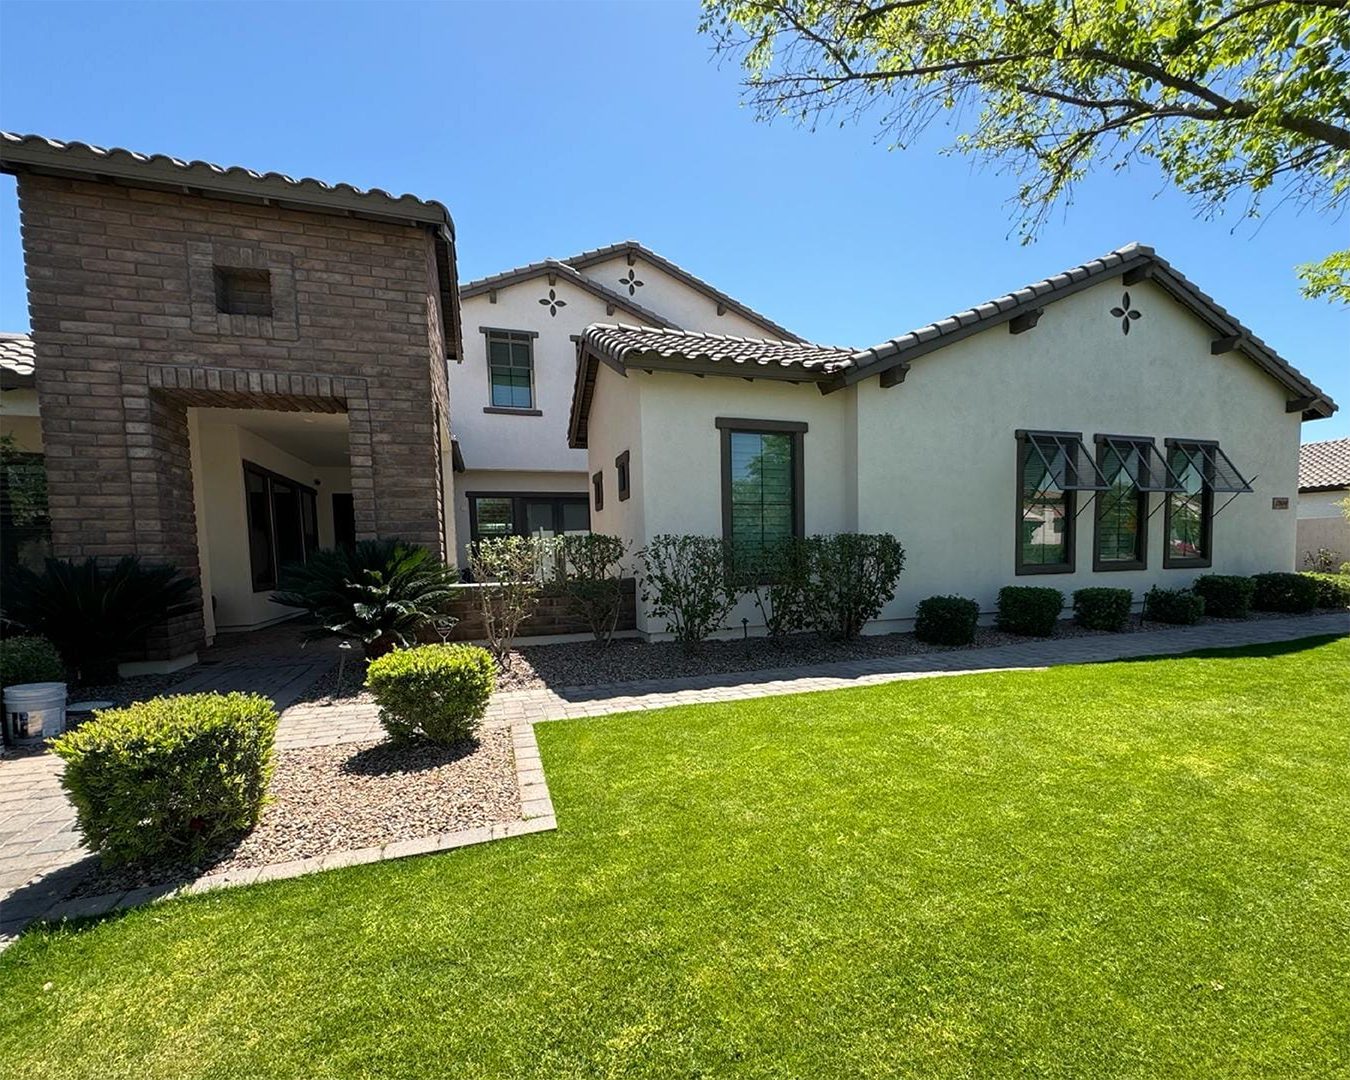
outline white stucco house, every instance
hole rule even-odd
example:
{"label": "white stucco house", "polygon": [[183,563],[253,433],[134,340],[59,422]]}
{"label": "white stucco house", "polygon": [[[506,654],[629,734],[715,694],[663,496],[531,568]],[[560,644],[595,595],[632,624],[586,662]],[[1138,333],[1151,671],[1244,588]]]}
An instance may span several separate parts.
{"label": "white stucco house", "polygon": [[[1246,574],[1293,568],[1300,423],[1335,411],[1327,396],[1152,249],[1133,245],[873,347],[854,349],[611,321],[587,327],[581,336],[568,432],[570,447],[585,451],[593,485],[591,528],[625,537],[635,549],[662,532],[719,535],[750,544],[788,534],[889,531],[902,539],[908,558],[897,594],[870,630],[905,629],[922,597],[951,592],[975,598],[987,612],[1004,584],[1046,584],[1068,592],[1090,585],[1128,586],[1138,602],[1150,586],[1183,587],[1201,572]],[[638,629],[656,636],[664,627],[640,609]],[[730,622],[759,621],[748,601]]]}
{"label": "white stucco house", "polygon": [[579,338],[588,325],[618,319],[655,327],[799,340],[793,333],[632,239],[565,258],[544,260],[465,283],[460,289],[464,343],[462,359],[450,367],[451,424],[459,455],[454,501],[459,561],[466,564],[468,544],[483,537],[507,533],[548,535],[589,528],[590,489],[586,450],[569,447],[567,436]]}
{"label": "white stucco house", "polygon": [[1314,556],[1321,548],[1335,553],[1334,565],[1350,561],[1350,522],[1344,514],[1342,505],[1350,496],[1350,438],[1305,443],[1300,449],[1298,482],[1297,525],[1297,557],[1302,568],[1310,554]]}

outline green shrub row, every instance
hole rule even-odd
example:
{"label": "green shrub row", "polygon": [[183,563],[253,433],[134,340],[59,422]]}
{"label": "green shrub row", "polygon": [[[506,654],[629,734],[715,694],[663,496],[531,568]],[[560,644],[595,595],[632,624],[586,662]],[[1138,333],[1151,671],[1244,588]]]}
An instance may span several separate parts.
{"label": "green shrub row", "polygon": [[33,634],[0,639],[0,687],[27,683],[64,681],[65,671],[58,651],[50,640]]}
{"label": "green shrub row", "polygon": [[1336,574],[1312,572],[1302,574],[1317,585],[1317,607],[1334,609],[1350,607],[1350,574]]}

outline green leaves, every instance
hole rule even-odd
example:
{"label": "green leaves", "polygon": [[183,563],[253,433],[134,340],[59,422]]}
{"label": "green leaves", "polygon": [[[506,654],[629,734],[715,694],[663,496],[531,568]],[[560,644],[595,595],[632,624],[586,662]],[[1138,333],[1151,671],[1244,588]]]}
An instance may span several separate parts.
{"label": "green leaves", "polygon": [[[958,132],[954,148],[992,161],[1016,178],[1020,231],[1031,238],[1057,200],[1070,197],[1074,183],[1094,167],[1119,167],[1147,157],[1207,215],[1234,204],[1253,217],[1272,193],[1298,207],[1332,215],[1343,206],[1350,183],[1350,17],[1345,0],[1045,0],[1010,5],[989,0],[923,0],[897,4],[874,0],[706,0],[703,26],[722,52],[737,55],[746,70],[746,97],[765,120],[789,111],[808,125],[823,115],[855,121],[874,106],[882,108],[881,129],[894,145],[904,145],[946,110],[977,118]],[[1302,269],[1308,294],[1350,303],[1349,252]]]}

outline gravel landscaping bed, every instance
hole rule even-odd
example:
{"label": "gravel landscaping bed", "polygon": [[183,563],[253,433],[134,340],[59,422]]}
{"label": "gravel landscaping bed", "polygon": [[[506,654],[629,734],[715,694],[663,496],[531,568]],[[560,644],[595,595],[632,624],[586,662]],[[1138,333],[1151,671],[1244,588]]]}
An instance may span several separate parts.
{"label": "gravel landscaping bed", "polygon": [[267,806],[257,827],[247,837],[192,864],[168,862],[95,871],[81,882],[72,895],[91,896],[148,886],[189,881],[200,875],[256,867],[519,819],[521,807],[509,730],[484,731],[478,743],[449,749],[425,742],[399,746],[383,742],[353,743],[279,751],[270,791],[274,801]]}

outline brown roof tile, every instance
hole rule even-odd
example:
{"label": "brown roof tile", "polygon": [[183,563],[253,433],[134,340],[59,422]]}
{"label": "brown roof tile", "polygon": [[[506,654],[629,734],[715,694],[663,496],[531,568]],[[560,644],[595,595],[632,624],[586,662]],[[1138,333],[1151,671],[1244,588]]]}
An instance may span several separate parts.
{"label": "brown roof tile", "polygon": [[1300,448],[1298,481],[1299,491],[1309,491],[1350,488],[1350,437],[1304,444]]}

